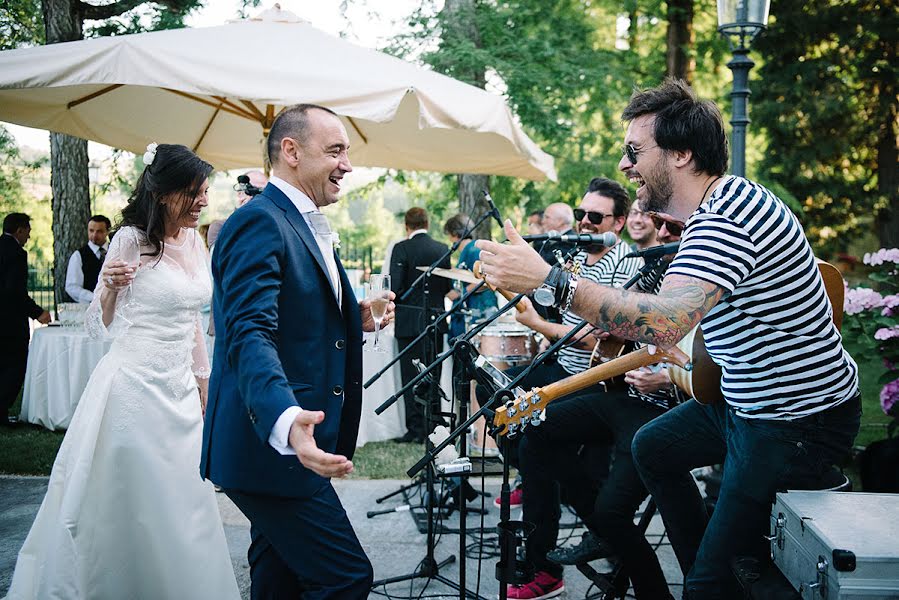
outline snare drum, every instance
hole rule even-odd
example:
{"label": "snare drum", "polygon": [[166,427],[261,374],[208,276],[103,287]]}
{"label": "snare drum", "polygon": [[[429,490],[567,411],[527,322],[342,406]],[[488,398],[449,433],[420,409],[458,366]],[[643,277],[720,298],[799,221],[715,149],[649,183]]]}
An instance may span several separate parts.
{"label": "snare drum", "polygon": [[500,369],[506,369],[512,366],[528,363],[533,359],[537,347],[534,341],[533,331],[529,328],[518,323],[496,322],[483,330],[476,339],[475,346],[484,357]]}

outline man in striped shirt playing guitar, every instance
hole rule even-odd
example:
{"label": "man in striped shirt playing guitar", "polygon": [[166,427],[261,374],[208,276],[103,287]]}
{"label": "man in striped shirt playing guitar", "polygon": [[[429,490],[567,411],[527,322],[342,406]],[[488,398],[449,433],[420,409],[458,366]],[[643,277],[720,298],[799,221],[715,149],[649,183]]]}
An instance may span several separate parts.
{"label": "man in striped shirt playing guitar", "polygon": [[[779,489],[815,488],[831,466],[847,454],[858,431],[860,414],[857,367],[844,349],[815,259],[798,220],[775,194],[746,178],[726,175],[727,141],[721,114],[714,103],[698,99],[686,83],[669,79],[658,88],[634,93],[622,116],[628,125],[620,168],[634,184],[641,209],[667,214],[686,223],[681,245],[656,296],[579,282],[570,305],[577,314],[594,316],[596,326],[620,337],[669,348],[701,324],[709,355],[722,369],[721,390],[725,401],[709,406],[691,400],[649,422],[634,436],[633,453],[640,474],[659,507],[685,578],[684,598],[733,598],[739,595],[729,564],[733,556],[750,555],[765,561],[770,556],[765,536],[773,496]],[[554,275],[507,222],[508,245],[478,241],[489,284],[513,291],[530,291]],[[689,470],[714,463],[724,463],[724,479],[715,512],[710,519]],[[570,287],[563,273],[557,300],[564,301]]]}

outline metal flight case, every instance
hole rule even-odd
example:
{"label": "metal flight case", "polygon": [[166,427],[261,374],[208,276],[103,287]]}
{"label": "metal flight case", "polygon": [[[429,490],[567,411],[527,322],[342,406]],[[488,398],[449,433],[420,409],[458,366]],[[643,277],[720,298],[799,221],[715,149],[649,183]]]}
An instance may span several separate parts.
{"label": "metal flight case", "polygon": [[825,491],[791,491],[777,494],[771,515],[771,549],[775,563],[804,600],[837,599],[868,600],[899,597],[899,494],[846,493]]}

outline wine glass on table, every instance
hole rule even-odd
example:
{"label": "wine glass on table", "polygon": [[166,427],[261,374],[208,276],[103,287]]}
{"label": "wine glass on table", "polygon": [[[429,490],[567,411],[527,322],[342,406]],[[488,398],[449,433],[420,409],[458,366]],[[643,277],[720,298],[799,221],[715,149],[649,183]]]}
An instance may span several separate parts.
{"label": "wine glass on table", "polygon": [[370,300],[371,311],[372,317],[375,322],[375,335],[374,342],[371,348],[367,349],[372,352],[385,352],[389,351],[379,344],[379,339],[380,325],[386,313],[389,304],[390,280],[390,275],[371,275],[370,282],[365,284],[365,297]]}

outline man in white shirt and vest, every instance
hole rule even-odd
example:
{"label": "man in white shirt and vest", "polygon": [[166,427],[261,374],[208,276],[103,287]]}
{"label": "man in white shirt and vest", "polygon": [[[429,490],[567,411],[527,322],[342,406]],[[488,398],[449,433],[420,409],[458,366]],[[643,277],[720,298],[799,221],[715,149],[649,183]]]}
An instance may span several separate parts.
{"label": "man in white shirt and vest", "polygon": [[106,216],[97,214],[91,217],[88,224],[88,242],[73,253],[69,260],[65,282],[66,302],[90,303],[92,299],[108,246],[108,235],[111,228],[111,222]]}

